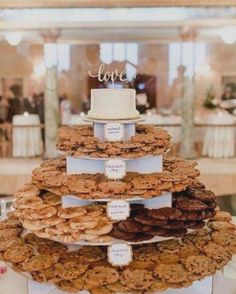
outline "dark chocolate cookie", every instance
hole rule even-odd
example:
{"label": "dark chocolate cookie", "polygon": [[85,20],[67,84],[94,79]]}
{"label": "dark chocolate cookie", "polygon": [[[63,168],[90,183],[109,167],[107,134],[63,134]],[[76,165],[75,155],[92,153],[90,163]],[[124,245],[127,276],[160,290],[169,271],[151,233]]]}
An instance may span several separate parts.
{"label": "dark chocolate cookie", "polygon": [[210,202],[215,200],[215,195],[212,191],[206,190],[202,190],[190,189],[188,194],[191,198],[196,199],[201,201],[205,201]]}
{"label": "dark chocolate cookie", "polygon": [[174,220],[181,216],[181,211],[175,208],[165,207],[166,208],[153,209],[148,211],[148,215],[151,217],[155,218],[159,220]]}
{"label": "dark chocolate cookie", "polygon": [[135,221],[144,225],[153,226],[162,226],[168,223],[167,222],[166,220],[157,220],[157,219],[152,217],[148,215],[148,210],[144,210],[142,211],[137,213],[134,217],[134,219]]}
{"label": "dark chocolate cookie", "polygon": [[175,237],[177,238],[185,236],[187,233],[187,229],[183,228],[179,229],[173,230],[166,230],[166,233],[162,236],[167,237]]}
{"label": "dark chocolate cookie", "polygon": [[135,212],[138,211],[143,210],[145,206],[143,205],[145,204],[137,203],[131,203],[130,206],[131,212]]}
{"label": "dark chocolate cookie", "polygon": [[123,240],[128,241],[136,236],[134,235],[136,234],[130,233],[126,233],[122,231],[121,232],[118,228],[118,226],[119,225],[115,224],[113,225],[113,229],[110,234],[111,236],[117,239],[119,239]]}
{"label": "dark chocolate cookie", "polygon": [[206,226],[204,225],[206,225],[204,221],[186,221],[184,224],[185,228],[194,229],[200,229],[204,227]]}
{"label": "dark chocolate cookie", "polygon": [[203,202],[199,200],[191,199],[176,199],[175,203],[175,207],[181,210],[188,211],[199,211],[204,210],[208,208],[208,205]]}
{"label": "dark chocolate cookie", "polygon": [[144,232],[150,230],[150,227],[139,223],[132,219],[133,218],[128,218],[127,220],[119,222],[118,225],[118,229],[123,232],[128,233],[139,233]]}
{"label": "dark chocolate cookie", "polygon": [[145,234],[152,236],[161,236],[159,237],[163,236],[167,236],[165,235],[168,234],[169,230],[165,229],[161,227],[154,227],[149,231],[145,232]]}
{"label": "dark chocolate cookie", "polygon": [[163,228],[170,230],[174,230],[178,229],[185,228],[185,223],[182,221],[175,220],[171,221],[167,221],[169,222],[165,225],[163,225]]}

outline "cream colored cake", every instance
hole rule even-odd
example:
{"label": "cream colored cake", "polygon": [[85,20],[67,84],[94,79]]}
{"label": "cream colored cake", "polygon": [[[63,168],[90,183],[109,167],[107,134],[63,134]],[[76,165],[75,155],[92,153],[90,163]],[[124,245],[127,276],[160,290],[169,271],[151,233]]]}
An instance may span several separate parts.
{"label": "cream colored cake", "polygon": [[91,108],[87,116],[89,118],[96,119],[113,120],[128,119],[132,119],[139,118],[140,114],[136,109],[136,94],[135,90],[131,89],[92,89],[91,92]]}

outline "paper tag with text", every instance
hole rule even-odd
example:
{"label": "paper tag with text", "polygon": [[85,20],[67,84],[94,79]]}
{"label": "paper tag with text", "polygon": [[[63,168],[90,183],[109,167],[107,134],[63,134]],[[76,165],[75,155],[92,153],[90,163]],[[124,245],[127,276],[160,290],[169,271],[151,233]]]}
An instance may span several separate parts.
{"label": "paper tag with text", "polygon": [[131,263],[133,258],[133,255],[132,248],[129,244],[123,243],[114,243],[108,247],[108,261],[114,266],[125,266]]}
{"label": "paper tag with text", "polygon": [[121,159],[110,159],[105,162],[105,174],[108,179],[117,180],[122,179],[126,174],[126,168],[125,161]]}
{"label": "paper tag with text", "polygon": [[130,203],[125,200],[112,200],[107,203],[107,216],[112,220],[126,220],[130,215]]}
{"label": "paper tag with text", "polygon": [[104,127],[105,135],[105,139],[108,141],[121,141],[124,137],[124,125],[120,123],[106,123]]}

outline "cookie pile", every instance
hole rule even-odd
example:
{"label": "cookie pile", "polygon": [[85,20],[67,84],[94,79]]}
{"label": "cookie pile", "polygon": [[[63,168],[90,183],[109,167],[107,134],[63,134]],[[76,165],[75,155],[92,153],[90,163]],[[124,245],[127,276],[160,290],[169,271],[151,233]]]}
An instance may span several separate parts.
{"label": "cookie pile", "polygon": [[214,274],[218,270],[223,268],[230,260],[233,254],[236,254],[236,234],[235,227],[231,222],[231,216],[228,212],[217,211],[216,215],[208,222],[208,229],[201,229],[179,239],[164,241],[156,244],[136,246],[133,251],[133,260],[127,267],[115,267],[108,263],[105,247],[84,247],[70,252],[66,246],[51,240],[40,238],[31,233],[21,238],[23,228],[19,220],[14,214],[9,215],[9,219],[0,223],[0,259],[9,263],[15,271],[28,273],[36,282],[53,284],[63,291],[74,293],[83,290],[89,290],[92,294],[133,293],[141,293],[150,294],[170,288],[180,288],[190,286],[193,282]]}
{"label": "cookie pile", "polygon": [[184,160],[177,158],[171,158],[171,160],[165,157],[164,162],[165,167],[163,173],[141,174],[130,172],[129,171],[124,179],[118,181],[108,180],[104,174],[90,174],[68,175],[66,173],[66,162],[64,158],[55,160],[49,160],[42,163],[40,167],[35,169],[32,176],[32,181],[40,189],[45,189],[59,195],[75,195],[82,199],[124,198],[131,198],[139,196],[143,198],[149,198],[159,196],[163,191],[176,192],[184,190],[191,184],[196,182],[196,179],[199,175],[199,170],[195,168],[196,163],[190,163]]}
{"label": "cookie pile", "polygon": [[[35,233],[38,236],[44,238],[53,238],[66,243],[74,242],[84,240],[82,241],[105,242],[109,242],[113,239],[108,235],[111,231],[113,227],[112,221],[107,218],[105,206],[99,205],[92,205],[81,207],[62,208],[61,203],[61,197],[58,196],[49,192],[41,193],[38,189],[31,185],[27,185],[25,188],[18,192],[14,205],[16,209],[15,214],[20,220],[24,228]],[[31,195],[30,190],[36,193]]]}
{"label": "cookie pile", "polygon": [[101,142],[93,136],[93,132],[92,127],[86,126],[66,127],[62,127],[59,131],[57,143],[57,148],[61,151],[65,152],[67,155],[76,156],[87,156],[95,158],[124,157],[122,158],[136,158],[148,155],[159,155],[165,153],[170,147],[170,135],[164,130],[151,125],[138,125],[136,128],[136,133],[129,141],[119,142]]}
{"label": "cookie pile", "polygon": [[173,194],[173,208],[168,207],[156,209],[139,208],[131,212],[131,216],[126,220],[113,225],[113,229],[111,235],[115,238],[133,242],[138,242],[148,240],[155,236],[164,237],[180,237],[184,236],[188,233],[188,229],[195,230],[202,229],[205,225],[205,220],[214,217],[216,205],[215,195],[212,191],[205,190],[204,186],[196,188],[197,187],[192,186],[185,191]]}
{"label": "cookie pile", "polygon": [[107,218],[105,204],[83,206],[83,207],[62,208],[61,201],[61,197],[50,192],[43,191],[31,184],[27,185],[17,193],[14,205],[16,209],[15,214],[21,221],[25,229],[33,232],[39,237],[52,239],[67,243],[73,243],[81,241],[86,241],[94,243],[109,243],[115,238],[135,243],[152,239],[156,236],[161,237],[180,237],[185,236],[190,230],[196,230],[205,227],[205,220],[212,218],[215,214],[216,200],[213,192],[205,190],[204,186],[198,183],[198,187],[193,186],[189,186],[187,190],[173,194],[173,208],[168,207],[156,209],[147,209],[142,203],[133,203],[130,205],[131,211],[130,216],[127,220],[116,223]]}

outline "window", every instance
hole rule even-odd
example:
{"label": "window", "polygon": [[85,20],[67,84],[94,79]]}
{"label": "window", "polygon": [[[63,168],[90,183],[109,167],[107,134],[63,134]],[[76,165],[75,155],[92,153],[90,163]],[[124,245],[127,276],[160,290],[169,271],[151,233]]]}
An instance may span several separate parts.
{"label": "window", "polygon": [[136,67],[138,63],[138,44],[134,43],[101,43],[100,46],[100,61],[106,64],[109,64],[115,61],[120,62],[126,62],[125,67],[126,72],[128,80],[132,80],[136,75],[137,71]]}
{"label": "window", "polygon": [[70,45],[68,44],[62,44],[48,43],[44,45],[44,51],[45,63],[47,67],[57,66],[58,70],[61,71],[69,71],[70,67]]}
{"label": "window", "polygon": [[103,63],[108,64],[112,63],[114,61],[122,62],[126,61],[134,65],[138,65],[138,44],[134,43],[101,43],[100,46],[100,59]]}
{"label": "window", "polygon": [[173,81],[177,76],[177,69],[179,65],[183,64],[186,68],[186,76],[191,77],[193,77],[194,72],[196,68],[200,65],[201,65],[205,64],[206,60],[206,44],[202,43],[184,42],[182,43],[171,43],[169,46],[169,85],[172,85]]}

